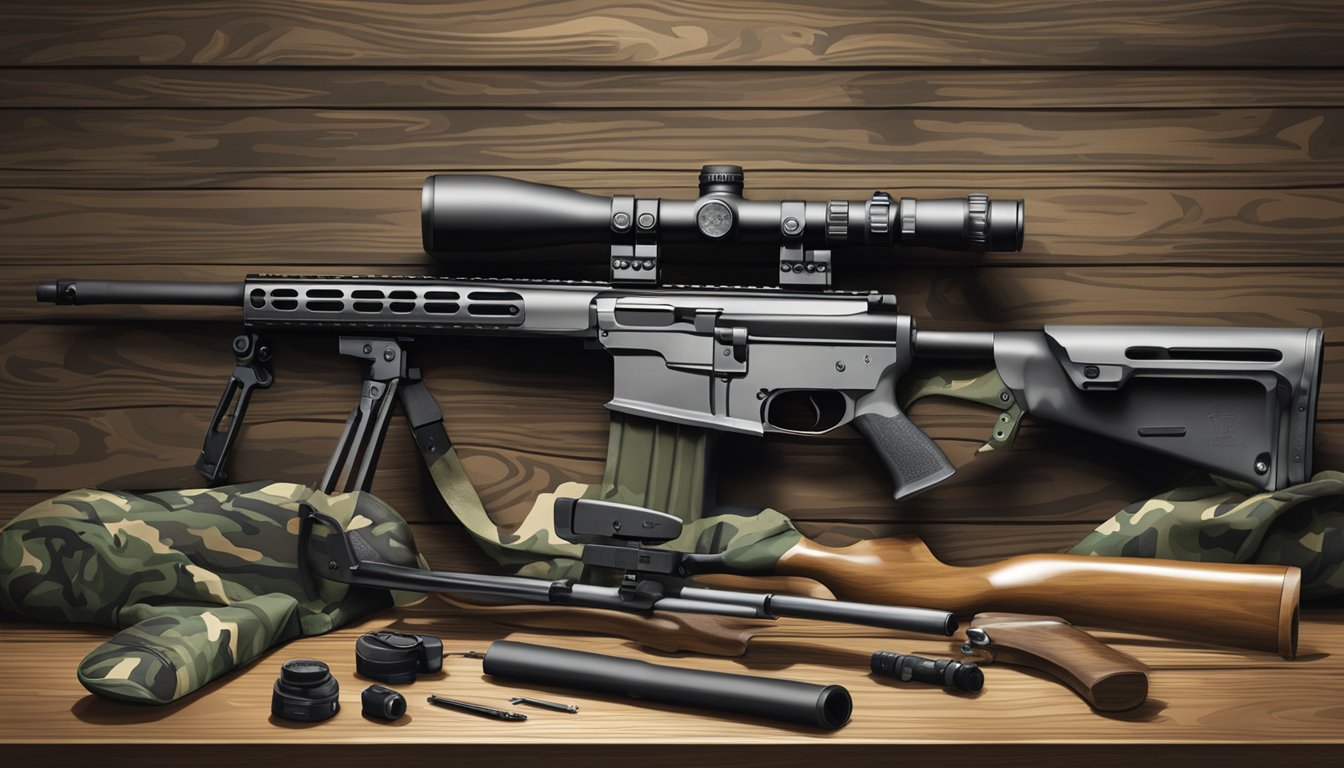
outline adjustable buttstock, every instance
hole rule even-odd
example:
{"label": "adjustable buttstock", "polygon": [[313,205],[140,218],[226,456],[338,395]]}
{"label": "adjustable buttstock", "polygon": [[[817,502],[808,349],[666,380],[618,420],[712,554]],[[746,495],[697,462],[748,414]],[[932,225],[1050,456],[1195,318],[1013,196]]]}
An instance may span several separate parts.
{"label": "adjustable buttstock", "polygon": [[1320,329],[1196,328],[1125,326],[1047,326],[1043,331],[995,333],[994,354],[996,368],[1022,408],[1033,416],[1082,429],[1200,466],[1212,472],[1271,491],[1307,481],[1311,474],[1313,428],[1323,355],[1323,334]]}
{"label": "adjustable buttstock", "polygon": [[993,662],[1027,667],[1042,672],[1067,684],[1098,711],[1124,711],[1141,705],[1146,699],[1148,687],[1147,668],[1141,662],[1102,643],[1083,631],[1057,617],[1003,613],[987,613],[975,616],[970,627],[972,637],[977,629],[987,637],[989,643],[982,650],[990,655]]}

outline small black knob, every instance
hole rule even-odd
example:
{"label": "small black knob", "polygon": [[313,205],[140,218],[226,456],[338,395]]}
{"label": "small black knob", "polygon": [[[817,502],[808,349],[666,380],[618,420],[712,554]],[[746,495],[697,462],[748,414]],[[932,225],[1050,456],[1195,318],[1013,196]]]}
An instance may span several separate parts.
{"label": "small black knob", "polygon": [[707,165],[702,167],[699,177],[699,192],[700,196],[717,193],[741,196],[744,190],[744,172],[742,167],[733,165]]}
{"label": "small black knob", "polygon": [[967,242],[969,249],[972,253],[982,254],[986,251],[988,240],[989,212],[989,199],[987,195],[980,193],[973,193],[967,196]]}
{"label": "small black knob", "polygon": [[402,695],[394,690],[380,685],[371,685],[361,693],[362,713],[370,717],[388,721],[397,720],[405,714],[407,707],[406,701]]}
{"label": "small black knob", "polygon": [[827,203],[827,227],[826,232],[828,242],[842,243],[848,238],[849,216],[849,202],[844,200],[832,200]]}

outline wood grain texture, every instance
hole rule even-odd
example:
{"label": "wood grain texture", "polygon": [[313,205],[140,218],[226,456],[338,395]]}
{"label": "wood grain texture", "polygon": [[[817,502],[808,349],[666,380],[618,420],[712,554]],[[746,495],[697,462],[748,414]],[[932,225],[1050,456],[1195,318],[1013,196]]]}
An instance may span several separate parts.
{"label": "wood grain texture", "polygon": [[[874,600],[882,604],[939,606],[960,616],[989,610],[1063,617],[1078,624],[1159,634],[1197,643],[1214,636],[1232,646],[1279,654],[1285,658],[1295,658],[1301,571],[1281,565],[1232,565],[1160,561],[1114,557],[1072,557],[1034,553],[974,567],[951,567],[937,560],[925,543],[914,536],[871,539],[838,549],[802,539],[778,559],[778,573],[822,580],[838,599],[853,601]],[[891,576],[874,585],[871,571],[880,567]],[[1192,608],[1190,594],[1199,593],[1201,606]]]}
{"label": "wood grain texture", "polygon": [[737,164],[760,169],[854,170],[860,168],[995,172],[1069,171],[1083,158],[1093,170],[1234,170],[1246,173],[1311,167],[1320,172],[1344,168],[1344,110],[1279,108],[1141,111],[899,110],[732,110],[684,111],[470,110],[448,112],[393,110],[29,110],[0,112],[0,142],[6,147],[6,168],[18,171],[120,172],[123,176],[253,172],[321,172],[367,170],[459,171],[630,168],[692,170],[707,162],[730,159]]}
{"label": "wood grain texture", "polygon": [[1307,69],[1131,70],[857,69],[777,68],[763,69],[691,68],[514,69],[228,68],[174,67],[27,68],[0,69],[0,108],[105,108],[188,109],[321,107],[342,109],[385,108],[473,109],[478,108],[670,108],[699,110],[715,108],[976,108],[1027,109],[1314,107],[1344,107],[1344,74],[1336,70]]}
{"label": "wood grain texture", "polygon": [[647,64],[711,66],[843,65],[884,66],[1320,66],[1338,65],[1344,29],[1335,4],[1329,1],[1195,0],[1113,2],[1100,9],[1063,0],[1038,0],[1011,4],[925,0],[897,5],[858,0],[817,4],[752,0],[717,5],[685,0],[614,3],[591,0],[489,2],[484,0],[446,4],[306,0],[292,1],[201,2],[165,7],[132,0],[51,3],[26,1],[6,5],[7,28],[0,36],[0,65],[177,65],[580,66]]}
{"label": "wood grain texture", "polygon": [[[6,230],[10,264],[56,268],[94,262],[121,265],[132,275],[136,266],[190,264],[245,265],[255,271],[273,271],[277,263],[310,270],[380,266],[416,273],[431,267],[421,249],[418,186],[404,190],[59,190],[27,188],[0,190],[0,226]],[[1336,247],[1338,222],[1344,218],[1344,187],[1297,190],[1200,189],[1188,190],[1157,189],[1105,190],[1078,188],[1031,190],[1013,187],[1004,179],[988,190],[996,197],[1027,199],[1029,237],[1023,252],[977,256],[913,249],[881,253],[843,253],[841,273],[852,271],[851,264],[886,267],[895,262],[901,269],[884,277],[880,270],[868,269],[879,281],[895,284],[909,266],[1121,265],[1225,265],[1278,267],[1324,264],[1344,266],[1344,252]],[[810,187],[774,188],[751,173],[747,194],[764,199],[866,199],[873,190],[865,187],[836,188],[820,182]],[[694,195],[694,175],[688,172],[672,187],[591,187],[583,191],[602,195],[634,193],[686,200]],[[965,193],[949,186],[893,189],[899,196],[938,197]],[[698,258],[685,250],[668,256],[686,261]],[[589,262],[606,262],[599,249],[591,249]],[[502,261],[499,255],[487,254],[487,262]],[[70,233],[53,239],[51,232]]]}
{"label": "wood grain texture", "polygon": [[[752,180],[750,189],[799,189],[814,195],[817,184],[870,192],[874,189],[898,190],[911,188],[965,191],[1082,189],[1123,190],[1163,188],[1173,190],[1225,189],[1263,190],[1272,189],[1314,190],[1338,188],[1340,176],[1329,168],[1299,167],[1267,168],[1253,173],[1213,168],[1187,169],[1073,170],[1063,173],[1022,168],[1008,173],[964,168],[946,170],[902,168],[899,163],[871,169],[774,169],[748,165]],[[234,169],[219,172],[181,167],[127,174],[124,170],[11,169],[0,172],[0,189],[137,190],[189,189],[394,190],[419,190],[427,174],[444,170],[433,165],[418,169],[388,170],[277,171]],[[520,169],[499,172],[539,182],[585,189],[613,187],[625,192],[664,189],[681,196],[686,194],[702,162],[674,169]]]}
{"label": "wood grain texture", "polygon": [[1086,632],[1058,618],[1038,615],[980,613],[973,618],[970,628],[987,632],[992,639],[994,649],[989,655],[994,663],[1014,664],[1039,671],[1068,684],[1096,709],[1101,712],[1126,711],[1142,705],[1146,699],[1148,686],[1147,669],[1135,659],[1097,640]]}
{"label": "wood grain texture", "polygon": [[[1341,672],[1335,653],[1287,663],[1262,655],[1193,650],[1149,638],[1101,635],[1151,668],[1150,704],[1128,715],[1098,717],[1068,688],[1009,667],[989,667],[984,693],[968,700],[933,688],[875,681],[866,674],[866,658],[874,651],[897,647],[946,654],[946,644],[887,634],[844,636],[806,622],[787,622],[777,633],[757,638],[743,659],[665,658],[642,653],[617,640],[516,632],[459,617],[412,611],[380,616],[325,636],[296,641],[240,673],[209,686],[208,693],[166,708],[128,708],[93,699],[79,687],[71,671],[75,661],[104,639],[107,633],[37,625],[7,626],[5,636],[31,652],[0,657],[0,708],[11,714],[0,723],[0,739],[7,743],[66,742],[320,743],[334,739],[399,743],[511,744],[544,741],[555,756],[565,756],[570,746],[594,741],[651,743],[649,732],[676,735],[653,743],[735,745],[883,744],[1026,744],[1043,732],[1085,734],[1083,741],[1109,745],[1142,742],[1173,744],[1338,744],[1339,731],[1320,726],[1334,721],[1339,699],[1332,680]],[[384,626],[443,635],[447,651],[477,650],[502,637],[721,671],[770,675],[845,685],[855,698],[855,718],[836,733],[819,733],[761,720],[721,717],[674,708],[632,706],[629,700],[493,682],[481,675],[479,661],[447,659],[444,674],[409,686],[410,716],[395,728],[360,718],[357,697],[364,682],[355,676],[349,647],[357,633]],[[289,728],[266,723],[265,711],[279,660],[306,655],[327,660],[342,683],[342,710],[336,720],[315,727]],[[479,722],[429,709],[420,696],[446,691],[472,701],[504,703],[510,695],[532,695],[580,704],[580,720],[537,712],[524,724]],[[1303,643],[1315,648],[1340,648],[1341,624],[1328,619],[1304,622]],[[978,713],[976,728],[947,729],[970,710]],[[44,696],[23,695],[40,683]]]}
{"label": "wood grain texture", "polygon": [[[1330,744],[1125,744],[1106,743],[1033,744],[887,743],[838,743],[764,744],[660,745],[646,739],[639,743],[589,743],[559,746],[534,744],[451,744],[455,760],[485,768],[510,768],[522,764],[627,765],[633,763],[652,768],[680,768],[689,762],[707,768],[739,768],[746,760],[781,768],[810,768],[821,762],[833,767],[870,766],[876,761],[897,759],[915,764],[937,763],[941,766],[979,766],[989,762],[1002,766],[1029,768],[1047,760],[1055,764],[1086,764],[1100,768],[1134,765],[1181,766],[1200,760],[1216,760],[1219,766],[1256,768],[1286,758],[1298,765],[1332,765],[1338,746]],[[444,743],[355,744],[334,742],[295,745],[230,743],[227,749],[202,749],[200,744],[155,744],[149,754],[143,746],[131,744],[65,745],[60,755],[78,763],[132,761],[141,766],[167,768],[187,762],[202,768],[227,768],[250,761],[289,763],[320,760],[325,767],[360,768],[376,761],[395,761],[398,765],[431,767],[441,765]],[[50,758],[50,745],[7,745],[7,754],[19,761],[34,762]]]}
{"label": "wood grain texture", "polygon": [[[1028,200],[1028,247],[1022,254],[855,256],[838,274],[845,287],[893,291],[925,329],[996,330],[1062,322],[1325,326],[1328,342],[1316,450],[1318,468],[1344,468],[1344,184],[1344,13],[1334,0],[921,2],[478,0],[458,3],[334,0],[148,3],[143,0],[15,0],[0,10],[0,521],[59,491],[91,483],[137,489],[199,486],[191,465],[227,368],[237,313],[213,308],[184,323],[177,309],[53,308],[32,302],[32,283],[56,277],[234,280],[249,272],[448,274],[419,251],[418,186],[431,171],[496,172],[590,191],[688,197],[702,162],[746,164],[749,196],[865,198],[874,188],[929,196],[981,191]],[[1100,635],[1153,668],[1150,703],[1131,715],[1103,719],[1065,688],[1007,667],[990,668],[987,691],[974,699],[869,680],[865,655],[879,648],[946,655],[946,643],[798,622],[770,630],[739,661],[677,658],[672,662],[846,684],[857,697],[856,722],[829,736],[544,690],[542,697],[583,702],[581,720],[539,713],[520,730],[419,708],[398,728],[360,719],[348,645],[360,629],[391,625],[446,634],[453,648],[477,647],[510,631],[428,605],[292,645],[201,695],[163,710],[130,709],[89,698],[73,679],[74,663],[107,632],[0,623],[0,671],[0,739],[12,760],[52,757],[50,742],[65,742],[61,760],[207,765],[216,760],[442,763],[445,746],[461,765],[571,764],[838,765],[896,761],[949,764],[1327,764],[1339,754],[1344,630],[1337,611],[1316,613],[1303,627],[1301,662],[1114,633]],[[968,406],[926,401],[912,410],[960,470],[948,484],[897,505],[868,446],[850,429],[816,440],[729,438],[722,501],[779,507],[824,546],[913,532],[947,563],[975,567],[1021,553],[1062,551],[1124,505],[1183,482],[1183,468],[1064,429],[1029,422],[1014,452],[975,456],[992,416]],[[422,343],[416,353],[488,509],[505,526],[520,520],[539,493],[566,479],[597,480],[605,450],[610,364],[604,355],[541,341]],[[257,397],[235,459],[235,478],[315,480],[355,393],[355,369],[319,342],[282,338],[276,388]],[[394,422],[374,489],[410,519],[420,548],[438,568],[493,569],[432,492],[400,420]],[[306,653],[334,661],[348,701],[338,722],[303,730],[268,725],[263,714],[278,660]],[[409,688],[492,702],[508,693],[454,659],[445,677]],[[637,653],[615,639],[517,635],[620,654]],[[734,583],[812,593],[810,580]],[[153,751],[116,752],[109,741],[155,743]]]}

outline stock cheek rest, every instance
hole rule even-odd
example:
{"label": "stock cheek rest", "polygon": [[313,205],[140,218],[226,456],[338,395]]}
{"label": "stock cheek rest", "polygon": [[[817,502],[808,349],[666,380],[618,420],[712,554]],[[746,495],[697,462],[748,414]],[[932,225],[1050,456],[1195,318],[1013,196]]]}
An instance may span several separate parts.
{"label": "stock cheek rest", "polygon": [[419,596],[350,587],[322,579],[312,579],[316,594],[306,594],[298,563],[298,504],[306,501],[353,530],[363,528],[386,562],[424,567],[405,521],[378,498],[362,492],[329,496],[298,484],[257,482],[217,488],[136,494],[92,489],[75,490],[32,506],[0,531],[0,609],[34,620],[107,626],[121,630],[89,654],[78,666],[78,679],[90,692],[124,701],[166,705],[295,637],[326,633],[371,612]]}

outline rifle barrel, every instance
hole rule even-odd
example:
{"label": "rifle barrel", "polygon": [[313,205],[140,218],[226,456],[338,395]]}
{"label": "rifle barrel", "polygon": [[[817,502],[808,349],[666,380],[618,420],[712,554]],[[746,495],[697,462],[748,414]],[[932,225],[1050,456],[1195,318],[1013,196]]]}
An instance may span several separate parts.
{"label": "rifle barrel", "polygon": [[202,283],[179,281],[60,280],[36,285],[37,301],[66,305],[120,304],[242,307],[244,297],[244,283]]}

